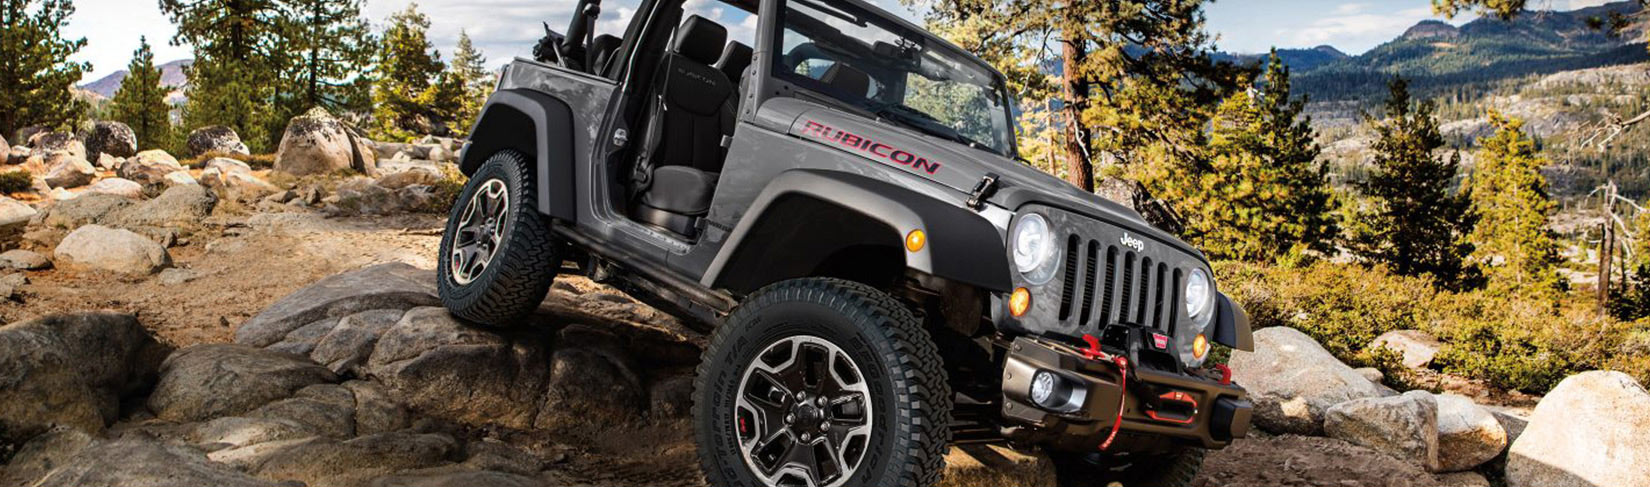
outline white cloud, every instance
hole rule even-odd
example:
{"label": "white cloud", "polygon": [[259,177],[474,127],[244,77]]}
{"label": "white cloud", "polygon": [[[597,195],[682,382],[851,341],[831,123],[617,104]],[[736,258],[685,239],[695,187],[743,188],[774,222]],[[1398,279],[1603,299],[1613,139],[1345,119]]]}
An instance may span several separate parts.
{"label": "white cloud", "polygon": [[1279,29],[1274,32],[1281,41],[1279,45],[1310,46],[1331,43],[1339,45],[1368,43],[1373,40],[1377,43],[1390,38],[1422,20],[1434,18],[1429,7],[1419,7],[1386,14],[1358,13],[1331,15],[1317,19],[1303,28],[1293,29]]}

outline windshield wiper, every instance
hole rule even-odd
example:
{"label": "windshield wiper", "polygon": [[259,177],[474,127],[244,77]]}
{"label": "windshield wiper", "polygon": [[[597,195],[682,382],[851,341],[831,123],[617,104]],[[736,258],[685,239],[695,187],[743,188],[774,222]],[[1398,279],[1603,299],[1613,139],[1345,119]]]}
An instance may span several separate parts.
{"label": "windshield wiper", "polygon": [[869,108],[879,118],[894,120],[908,127],[913,128],[926,134],[962,144],[968,147],[998,155],[1002,154],[954,130],[941,130],[931,126],[927,122],[933,119],[918,111],[897,103],[886,102]]}

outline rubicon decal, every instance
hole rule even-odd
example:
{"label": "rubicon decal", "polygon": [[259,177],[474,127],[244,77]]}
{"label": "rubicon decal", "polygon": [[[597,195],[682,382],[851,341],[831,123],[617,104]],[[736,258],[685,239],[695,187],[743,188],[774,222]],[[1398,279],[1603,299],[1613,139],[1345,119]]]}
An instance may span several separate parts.
{"label": "rubicon decal", "polygon": [[866,137],[809,120],[805,122],[801,135],[830,143],[834,143],[875,156],[931,175],[936,173],[942,166],[940,162],[925,158]]}

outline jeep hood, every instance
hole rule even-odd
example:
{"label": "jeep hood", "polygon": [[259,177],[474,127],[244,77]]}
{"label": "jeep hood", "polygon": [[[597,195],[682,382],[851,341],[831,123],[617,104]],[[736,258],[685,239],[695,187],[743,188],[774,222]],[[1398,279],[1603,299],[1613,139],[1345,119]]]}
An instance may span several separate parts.
{"label": "jeep hood", "polygon": [[879,121],[809,103],[813,108],[802,111],[789,126],[789,134],[815,143],[826,145],[873,162],[898,167],[913,176],[931,180],[967,196],[988,173],[999,176],[998,190],[988,201],[1012,211],[1027,203],[1034,202],[1082,214],[1119,226],[1202,258],[1202,253],[1177,238],[1151,225],[1132,209],[1080,189],[1065,181],[1018,161],[937,137],[891,122]]}

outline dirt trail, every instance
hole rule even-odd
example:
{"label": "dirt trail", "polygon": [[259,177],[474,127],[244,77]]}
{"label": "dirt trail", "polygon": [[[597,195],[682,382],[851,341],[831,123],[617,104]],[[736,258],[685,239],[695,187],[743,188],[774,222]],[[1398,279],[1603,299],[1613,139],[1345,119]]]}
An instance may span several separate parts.
{"label": "dirt trail", "polygon": [[[183,245],[171,249],[175,270],[162,275],[134,278],[59,270],[31,272],[20,301],[0,302],[0,319],[9,322],[50,312],[107,309],[137,313],[144,324],[173,346],[231,342],[234,328],[276,300],[320,278],[377,263],[401,261],[424,268],[434,267],[442,219],[434,215],[329,219],[313,213],[264,213],[213,219]],[[1286,436],[1243,440],[1224,451],[1211,453],[1198,487],[1233,486],[1316,485],[1344,487],[1427,487],[1443,485],[1436,478],[1391,457],[1333,439]],[[569,485],[700,485],[689,424],[683,422],[637,425],[624,431],[578,438],[536,438],[527,433],[501,434],[514,444],[539,444],[541,456],[562,458],[553,476]],[[1042,459],[999,450],[984,462],[957,449],[947,459],[951,466],[942,485],[954,487],[1053,486],[1052,468]],[[603,287],[582,279],[571,279],[566,283],[583,292]],[[182,283],[168,277],[183,273],[194,277]]]}

